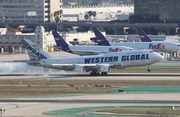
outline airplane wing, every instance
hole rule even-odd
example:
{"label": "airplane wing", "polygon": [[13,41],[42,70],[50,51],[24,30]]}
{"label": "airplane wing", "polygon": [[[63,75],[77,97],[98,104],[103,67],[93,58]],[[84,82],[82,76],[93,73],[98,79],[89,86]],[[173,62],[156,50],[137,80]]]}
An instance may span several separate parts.
{"label": "airplane wing", "polygon": [[53,67],[56,67],[62,69],[74,69],[76,71],[90,71],[94,69],[94,70],[105,69],[109,70],[111,68],[109,67],[117,66],[121,66],[121,64],[119,63],[113,63],[109,64],[52,64]]}
{"label": "airplane wing", "polygon": [[109,65],[108,66],[121,65],[120,63],[111,63],[113,64],[52,64],[52,66],[59,66],[64,67],[69,66],[70,67],[75,66],[79,66],[90,67],[94,67],[106,65],[106,66]]}
{"label": "airplane wing", "polygon": [[77,66],[90,67],[97,67],[97,64],[52,64],[52,66],[57,67],[63,67],[61,68],[66,67],[68,67],[72,68],[73,66],[73,68]]}

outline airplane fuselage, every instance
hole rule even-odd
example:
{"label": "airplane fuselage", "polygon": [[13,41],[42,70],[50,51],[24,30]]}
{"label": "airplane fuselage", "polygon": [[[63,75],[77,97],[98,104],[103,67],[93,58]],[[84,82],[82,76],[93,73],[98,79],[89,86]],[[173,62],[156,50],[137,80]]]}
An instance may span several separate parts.
{"label": "airplane fuselage", "polygon": [[108,46],[110,47],[106,46],[69,46],[69,48],[72,52],[73,53],[79,55],[95,55],[103,53],[110,53],[119,52],[133,50],[133,48],[124,46]]}
{"label": "airplane fuselage", "polygon": [[180,44],[178,43],[171,42],[161,41],[154,41],[152,42],[129,42],[115,43],[111,43],[112,46],[122,46],[120,45],[131,47],[135,49],[151,49],[156,52],[178,52],[180,49]]}
{"label": "airplane fuselage", "polygon": [[[113,67],[117,68],[132,67],[136,66],[149,65],[160,61],[163,57],[160,55],[156,53],[151,50],[134,50],[132,51],[126,51],[118,53],[110,53],[101,55],[87,56],[78,57],[62,58],[58,58],[42,59],[40,63],[43,65],[41,66],[50,66],[53,64],[80,64],[84,65],[89,64],[108,64]],[[119,65],[120,66],[115,66],[115,65]]]}

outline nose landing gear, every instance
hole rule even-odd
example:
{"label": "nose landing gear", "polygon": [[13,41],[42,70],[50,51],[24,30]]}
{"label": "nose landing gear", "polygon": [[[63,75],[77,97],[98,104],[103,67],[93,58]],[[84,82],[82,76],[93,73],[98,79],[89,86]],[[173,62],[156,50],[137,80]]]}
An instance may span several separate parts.
{"label": "nose landing gear", "polygon": [[149,65],[147,71],[150,72],[151,70]]}

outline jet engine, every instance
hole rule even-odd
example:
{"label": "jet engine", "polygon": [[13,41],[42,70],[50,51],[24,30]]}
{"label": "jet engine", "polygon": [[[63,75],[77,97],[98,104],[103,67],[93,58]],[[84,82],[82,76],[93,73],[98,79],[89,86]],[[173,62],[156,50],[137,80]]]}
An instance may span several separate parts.
{"label": "jet engine", "polygon": [[101,72],[109,72],[110,71],[110,67],[108,66],[101,66],[100,69]]}
{"label": "jet engine", "polygon": [[74,70],[78,72],[82,72],[85,71],[84,66],[78,66],[80,65],[76,66],[75,66]]}

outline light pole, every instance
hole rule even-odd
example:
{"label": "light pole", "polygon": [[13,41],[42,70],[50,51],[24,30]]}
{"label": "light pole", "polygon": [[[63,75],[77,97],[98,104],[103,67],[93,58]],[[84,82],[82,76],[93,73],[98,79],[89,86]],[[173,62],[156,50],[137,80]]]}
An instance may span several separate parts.
{"label": "light pole", "polygon": [[24,23],[25,21],[25,17],[27,14],[26,12],[24,15]]}
{"label": "light pole", "polygon": [[3,15],[3,21],[1,22],[4,22],[5,18]]}
{"label": "light pole", "polygon": [[38,23],[38,15],[36,13],[36,20]]}
{"label": "light pole", "polygon": [[4,8],[3,6],[3,23],[5,18]]}
{"label": "light pole", "polygon": [[36,18],[37,23],[39,19],[38,16],[37,11],[35,14]]}

